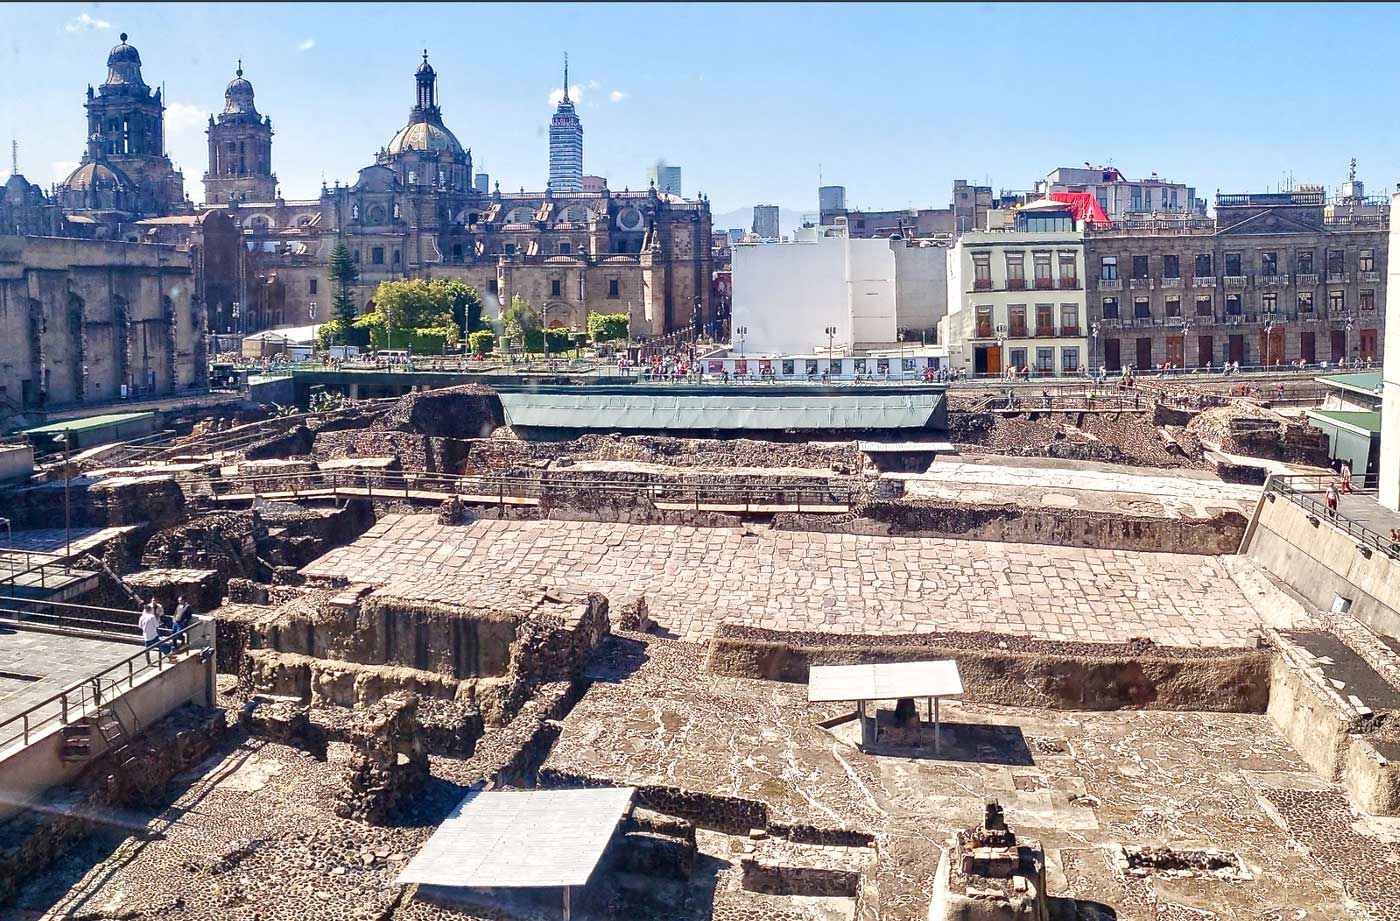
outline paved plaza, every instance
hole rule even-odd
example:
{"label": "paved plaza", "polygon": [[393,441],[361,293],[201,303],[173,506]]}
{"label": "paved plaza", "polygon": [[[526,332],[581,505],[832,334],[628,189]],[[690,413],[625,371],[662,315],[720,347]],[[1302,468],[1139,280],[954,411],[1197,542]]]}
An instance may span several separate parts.
{"label": "paved plaza", "polygon": [[303,570],[307,576],[378,585],[398,596],[463,604],[494,590],[542,587],[603,592],[614,604],[644,596],[652,619],[676,638],[702,642],[724,621],[776,629],[868,634],[982,630],[1047,639],[1105,643],[1147,637],[1168,646],[1250,646],[1261,622],[1288,627],[1297,608],[1246,558],[1107,550],[933,538],[897,538],[799,532],[563,521],[479,521],[466,525],[441,525],[430,515],[388,515],[352,545],[331,552]]}
{"label": "paved plaza", "polygon": [[[0,629],[0,721],[10,718],[31,706],[100,671],[121,661],[139,650],[141,646],[131,643],[5,627]],[[8,730],[0,729],[0,747],[11,736]]]}

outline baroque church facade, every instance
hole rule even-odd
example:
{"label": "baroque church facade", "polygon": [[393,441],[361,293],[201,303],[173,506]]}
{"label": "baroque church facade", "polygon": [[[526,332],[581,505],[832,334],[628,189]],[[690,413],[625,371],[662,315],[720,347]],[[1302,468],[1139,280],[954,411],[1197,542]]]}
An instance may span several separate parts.
{"label": "baroque church facade", "polygon": [[203,205],[194,206],[183,193],[183,178],[164,150],[164,100],[142,78],[140,55],[124,36],[108,55],[108,76],[100,88],[87,90],[88,144],[80,166],[48,196],[19,177],[0,192],[0,233],[42,233],[132,242],[172,243],[189,251],[197,301],[207,309],[209,332],[252,332],[272,327],[302,326],[329,320],[332,288],[328,268],[331,251],[343,239],[359,264],[358,307],[367,312],[379,282],[407,278],[454,278],[478,289],[490,315],[520,294],[549,326],[583,329],[589,312],[630,314],[634,336],[659,336],[713,320],[710,204],[649,190],[508,192],[474,189],[472,153],[447,126],[437,98],[437,74],[425,55],[413,75],[414,97],[407,121],[350,184],[323,184],[316,198],[286,199],[279,194],[272,158],[272,120],[256,108],[255,91],[240,65],[225,92],[224,109],[209,120]]}

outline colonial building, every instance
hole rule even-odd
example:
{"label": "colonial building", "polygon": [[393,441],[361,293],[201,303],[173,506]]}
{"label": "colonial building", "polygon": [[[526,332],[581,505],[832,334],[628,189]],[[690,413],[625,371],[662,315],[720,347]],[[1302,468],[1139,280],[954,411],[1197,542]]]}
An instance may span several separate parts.
{"label": "colonial building", "polygon": [[0,352],[0,415],[71,404],[108,402],[124,396],[139,397],[167,394],[207,384],[204,311],[193,297],[193,278],[187,254],[170,247],[93,240],[0,236],[0,340],[7,344]]}
{"label": "colonial building", "polygon": [[1166,220],[1114,222],[1087,229],[1084,246],[1089,269],[1089,319],[1098,341],[1094,362],[1113,370],[1127,365],[1145,369],[1167,362],[1179,367],[1220,366],[1224,361],[1250,365],[1380,358],[1384,326],[1388,215],[1325,214],[1325,194],[1318,188],[1274,194],[1217,195],[1215,220],[1185,217]]}
{"label": "colonial building", "polygon": [[235,78],[226,87],[224,108],[217,118],[211,114],[207,131],[209,167],[203,178],[206,202],[238,200],[269,201],[276,197],[276,179],[271,166],[272,125],[270,117],[261,116],[256,110],[253,86],[244,78],[241,60]]}
{"label": "colonial building", "polygon": [[66,213],[80,215],[80,222],[115,224],[137,218],[190,212],[190,205],[185,196],[182,176],[165,152],[164,107],[160,89],[152,90],[143,80],[139,53],[122,32],[121,42],[109,52],[107,78],[95,93],[89,84],[86,103],[88,143],[80,164],[61,184],[58,197]]}
{"label": "colonial building", "polygon": [[1070,204],[1044,200],[1019,209],[1013,230],[967,232],[960,236],[949,258],[948,311],[945,336],[950,366],[979,374],[1001,374],[1007,367],[1031,368],[1040,373],[1068,375],[1082,371],[1086,355],[1084,270],[1085,222]]}
{"label": "colonial building", "polygon": [[588,312],[630,313],[634,335],[657,335],[692,326],[698,309],[702,323],[713,321],[711,233],[708,201],[686,201],[657,191],[562,192],[553,184],[543,193],[480,192],[472,184],[472,156],[446,124],[437,101],[437,75],[425,56],[415,74],[415,100],[407,122],[350,185],[323,186],[318,199],[211,200],[202,207],[224,212],[240,226],[253,250],[242,275],[240,320],[215,312],[214,328],[250,331],[267,326],[325,321],[330,301],[329,254],[343,239],[359,264],[358,302],[362,312],[371,308],[373,291],[381,281],[419,277],[452,277],[478,288],[493,313],[518,293],[539,312],[548,326],[584,328]]}

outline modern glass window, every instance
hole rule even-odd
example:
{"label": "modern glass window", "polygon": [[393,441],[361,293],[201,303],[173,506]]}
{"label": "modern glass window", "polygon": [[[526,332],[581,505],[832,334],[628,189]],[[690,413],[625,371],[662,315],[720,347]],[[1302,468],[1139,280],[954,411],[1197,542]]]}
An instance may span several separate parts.
{"label": "modern glass window", "polygon": [[1162,278],[1180,278],[1180,269],[1179,256],[1172,254],[1162,256],[1163,260]]}
{"label": "modern glass window", "polygon": [[1119,302],[1117,297],[1104,297],[1102,300],[1102,317],[1105,319],[1117,319],[1120,317],[1119,310]]}
{"label": "modern glass window", "polygon": [[1110,256],[1106,256],[1101,258],[1101,280],[1115,280],[1119,278],[1116,257]]}

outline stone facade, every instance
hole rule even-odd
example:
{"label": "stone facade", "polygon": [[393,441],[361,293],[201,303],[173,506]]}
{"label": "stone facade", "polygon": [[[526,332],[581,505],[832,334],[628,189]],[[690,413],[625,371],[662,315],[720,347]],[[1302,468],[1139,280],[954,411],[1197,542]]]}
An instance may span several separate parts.
{"label": "stone facade", "polygon": [[187,256],[171,247],[59,238],[0,237],[0,340],[8,344],[0,357],[0,411],[23,411],[64,404],[116,400],[125,386],[130,395],[164,395],[206,383],[205,314],[193,297],[193,279]]}
{"label": "stone facade", "polygon": [[256,201],[270,200],[276,197],[276,178],[271,169],[271,151],[272,127],[270,118],[256,112],[253,86],[244,77],[240,61],[235,78],[226,88],[224,109],[216,118],[211,114],[207,131],[209,167],[203,178],[206,200],[211,202],[250,199]]}
{"label": "stone facade", "polygon": [[1387,230],[1381,215],[1366,221],[1325,219],[1323,193],[1309,191],[1264,195],[1217,195],[1215,219],[1121,222],[1085,232],[1089,328],[1099,327],[1090,364],[1114,370],[1127,365],[1145,369],[1167,362],[1179,367],[1200,367],[1238,361],[1242,365],[1380,359],[1384,327]]}

